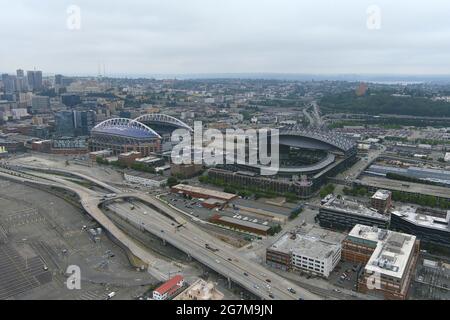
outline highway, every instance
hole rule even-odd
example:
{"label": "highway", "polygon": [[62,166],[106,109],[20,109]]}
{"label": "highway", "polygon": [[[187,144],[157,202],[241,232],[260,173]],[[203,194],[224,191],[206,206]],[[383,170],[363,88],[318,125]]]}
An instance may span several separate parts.
{"label": "highway", "polygon": [[[244,287],[249,291],[262,298],[271,299],[267,287],[269,284],[274,299],[314,299],[318,297],[295,285],[257,264],[249,261],[241,255],[235,252],[237,251],[226,244],[219,241],[189,222],[185,222],[180,228],[175,227],[179,224],[164,216],[149,206],[134,204],[136,209],[130,210],[130,203],[121,203],[110,206],[116,213],[142,227],[149,232],[157,235],[175,247],[189,254],[191,257],[233,281]],[[127,199],[130,196],[145,202],[145,197],[126,195]],[[205,248],[206,243],[213,248],[219,250],[215,252]],[[296,292],[296,294],[289,292],[287,288],[293,288]],[[270,283],[265,280],[270,279]]]}
{"label": "highway", "polygon": [[[148,231],[156,235],[177,248],[188,254],[193,258],[246,289],[262,299],[277,299],[281,300],[304,299],[321,299],[320,297],[303,288],[296,285],[239,254],[236,249],[210,235],[192,223],[182,218],[171,208],[162,203],[155,197],[142,193],[118,193],[116,198],[127,198],[136,199],[147,204],[147,215],[141,210],[120,210],[117,214],[128,215],[129,220],[141,225]],[[127,235],[115,226],[99,208],[104,195],[58,176],[41,173],[42,179],[36,179],[16,177],[16,180],[61,187],[76,193],[80,198],[84,209],[128,249],[135,256],[151,267],[153,258],[146,250],[139,246]],[[219,250],[215,252],[206,248],[206,243]],[[175,232],[175,225],[182,222],[182,226]],[[89,177],[89,181],[100,184],[96,179]],[[296,293],[289,292],[287,288],[292,288]],[[271,288],[271,294],[267,289],[268,284]],[[167,217],[160,213],[161,211],[173,219]],[[270,284],[265,280],[270,279]]]}
{"label": "highway", "polygon": [[152,268],[152,275],[161,280],[167,280],[167,275],[151,267],[159,260],[150,252],[140,246],[129,236],[117,227],[98,207],[103,195],[97,193],[81,186],[73,182],[65,180],[59,177],[33,172],[33,175],[38,175],[42,177],[33,176],[20,172],[21,176],[13,175],[18,173],[1,168],[0,173],[0,177],[13,180],[22,183],[27,183],[37,185],[42,185],[61,188],[73,192],[77,194],[84,209],[93,218],[116,239],[119,241],[122,246],[129,251],[135,259],[130,260],[136,267],[145,268]]}

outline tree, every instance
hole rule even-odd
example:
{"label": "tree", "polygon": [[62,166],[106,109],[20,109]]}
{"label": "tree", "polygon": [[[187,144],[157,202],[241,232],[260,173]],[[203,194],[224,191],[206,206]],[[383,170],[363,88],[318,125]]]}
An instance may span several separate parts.
{"label": "tree", "polygon": [[173,186],[178,184],[179,182],[175,177],[171,176],[172,177],[169,177],[167,181],[167,185],[170,187],[174,187]]}
{"label": "tree", "polygon": [[323,188],[322,189],[320,192],[320,197],[323,198],[329,194],[333,193],[335,189],[335,186],[333,184],[329,184],[327,185]]}

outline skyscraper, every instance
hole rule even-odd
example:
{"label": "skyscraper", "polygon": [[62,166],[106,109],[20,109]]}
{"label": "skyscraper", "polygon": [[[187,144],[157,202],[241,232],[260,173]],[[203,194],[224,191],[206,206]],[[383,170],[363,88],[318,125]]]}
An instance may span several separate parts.
{"label": "skyscraper", "polygon": [[2,74],[2,80],[4,88],[4,92],[7,94],[10,94],[15,92],[16,90],[16,77],[11,75],[6,74]]}
{"label": "skyscraper", "polygon": [[38,90],[42,89],[42,71],[27,71],[27,76],[29,88],[33,90]]}

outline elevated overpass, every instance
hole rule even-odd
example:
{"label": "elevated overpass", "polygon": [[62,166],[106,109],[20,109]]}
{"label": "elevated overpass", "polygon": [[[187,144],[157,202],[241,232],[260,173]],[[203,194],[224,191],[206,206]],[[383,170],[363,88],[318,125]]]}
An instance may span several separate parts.
{"label": "elevated overpass", "polygon": [[[285,300],[300,299],[320,299],[320,297],[288,281],[258,264],[251,261],[237,253],[235,249],[208,234],[194,224],[180,217],[172,209],[161,202],[157,198],[137,192],[135,193],[120,193],[110,199],[114,200],[125,199],[137,200],[147,205],[154,211],[151,219],[143,214],[135,217],[130,216],[146,230],[187,254],[209,268],[224,276],[230,281],[238,284],[250,292],[263,299],[272,299],[266,289],[267,285],[271,286],[273,299]],[[103,212],[99,207],[104,201],[104,195],[59,177],[43,174],[42,178],[33,178],[22,176],[16,176],[2,170],[0,173],[0,177],[14,180],[19,182],[61,188],[77,194],[84,209],[87,212],[125,248],[137,259],[135,265],[142,267],[147,267],[151,268],[154,262],[154,257],[115,225]],[[218,250],[214,251],[207,248],[206,243]],[[176,229],[176,224],[183,224],[182,228]],[[89,178],[93,183],[98,181],[93,178]],[[288,288],[295,290],[295,294],[291,293]],[[60,170],[68,174],[68,171]],[[165,275],[161,274],[161,279]]]}

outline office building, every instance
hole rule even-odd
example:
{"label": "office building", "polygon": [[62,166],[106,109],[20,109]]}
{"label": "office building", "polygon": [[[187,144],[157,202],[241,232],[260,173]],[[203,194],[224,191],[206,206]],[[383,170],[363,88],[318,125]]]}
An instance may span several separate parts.
{"label": "office building", "polygon": [[40,90],[43,88],[42,79],[42,71],[27,71],[27,73],[28,87],[32,90]]}
{"label": "office building", "polygon": [[296,230],[285,234],[271,246],[266,251],[266,262],[269,266],[280,269],[285,270],[303,271],[327,278],[341,259],[341,243],[344,238],[342,234],[320,228],[307,224],[300,227]]}
{"label": "office building", "polygon": [[95,112],[91,110],[87,111],[82,111],[74,110],[72,111],[62,111],[55,113],[55,132],[57,136],[88,136],[93,127],[95,126],[96,116]]}
{"label": "office building", "polygon": [[32,97],[31,102],[31,110],[33,114],[46,113],[50,112],[50,98],[47,96],[36,96],[36,95]]}
{"label": "office building", "polygon": [[2,81],[4,89],[4,93],[6,94],[10,94],[15,92],[16,91],[16,87],[17,77],[15,76],[10,75],[6,74],[2,74]]}
{"label": "office building", "polygon": [[322,227],[343,230],[350,230],[357,224],[362,224],[372,226],[376,226],[387,229],[389,226],[390,219],[389,215],[380,214],[374,209],[368,208],[354,200],[350,200],[336,196],[331,196],[328,201],[321,205],[317,218]]}
{"label": "office building", "polygon": [[409,233],[414,235],[424,243],[439,246],[445,246],[450,248],[450,210],[446,211],[436,210],[428,208],[420,208],[409,206],[404,206],[391,212],[391,229]]}
{"label": "office building", "polygon": [[365,293],[369,293],[388,299],[406,299],[414,272],[420,249],[420,242],[412,235],[401,233],[375,227],[366,226],[358,224],[351,231],[343,243],[342,255],[344,260],[365,265],[358,278],[358,291]]}
{"label": "office building", "polygon": [[56,74],[54,77],[54,84],[56,88],[56,86],[60,87],[63,86],[63,76],[60,74]]}

